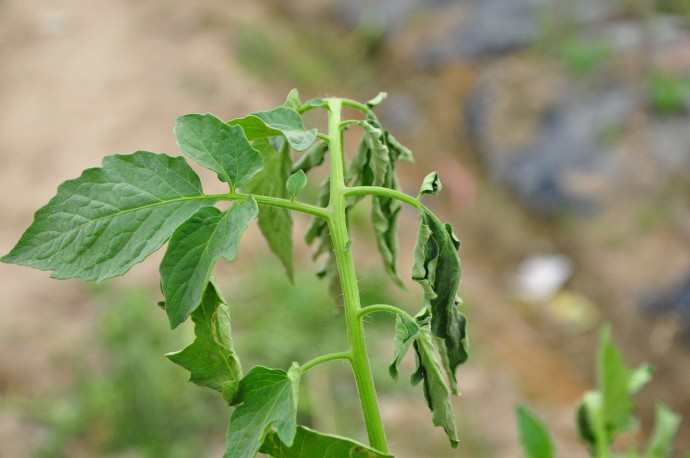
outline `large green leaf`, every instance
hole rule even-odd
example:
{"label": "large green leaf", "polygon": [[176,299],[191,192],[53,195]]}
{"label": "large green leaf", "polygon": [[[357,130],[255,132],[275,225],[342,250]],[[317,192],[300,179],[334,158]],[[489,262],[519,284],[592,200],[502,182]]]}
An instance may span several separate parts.
{"label": "large green leaf", "polygon": [[298,426],[296,435],[292,446],[287,446],[283,443],[275,432],[270,432],[259,452],[267,454],[275,458],[390,458],[394,456],[382,453],[350,439],[337,436],[324,434],[303,426]]}
{"label": "large green leaf", "polygon": [[53,270],[53,277],[62,279],[75,277],[98,281],[121,275],[161,247],[177,227],[201,207],[214,204],[212,200],[204,198],[199,178],[182,158],[175,158],[162,154],[140,151],[130,155],[105,156],[101,168],[86,169],[79,178],[67,181],[60,185],[55,196],[35,214],[35,219],[14,248],[2,261],[25,265],[43,270]]}
{"label": "large green leaf", "polygon": [[172,353],[166,355],[171,361],[190,371],[190,381],[200,386],[209,388],[222,394],[224,385],[228,383],[238,383],[242,376],[242,371],[239,358],[234,350],[231,335],[230,308],[222,296],[212,277],[203,296],[201,304],[191,315],[194,325],[194,332],[196,337],[193,343],[180,351]]}
{"label": "large green leaf", "polygon": [[200,303],[215,264],[221,257],[231,261],[236,257],[241,236],[258,213],[257,205],[252,196],[247,201],[234,204],[229,210],[222,212],[214,207],[203,207],[174,232],[160,267],[162,289],[166,302],[166,309],[172,328],[178,327]]}
{"label": "large green leaf", "polygon": [[411,379],[413,385],[423,381],[423,390],[426,402],[432,413],[432,421],[434,425],[442,427],[445,431],[453,448],[457,447],[458,441],[455,418],[450,398],[451,392],[443,376],[441,367],[436,358],[434,342],[429,325],[430,318],[428,308],[415,318],[420,329],[418,336],[414,340],[413,345],[416,355],[417,368]]}
{"label": "large green leaf", "polygon": [[241,127],[227,125],[221,120],[210,114],[187,114],[177,118],[175,130],[178,145],[183,152],[199,164],[217,173],[220,180],[228,183],[233,190],[244,185],[258,172],[263,168],[263,161],[260,153],[252,147]]}
{"label": "large green leaf", "polygon": [[[282,138],[278,138],[282,142],[272,142],[267,139],[261,139],[254,141],[253,145],[262,155],[265,166],[263,171],[255,176],[245,187],[246,191],[254,194],[285,198],[290,198],[285,183],[291,172],[292,163],[287,145]],[[293,282],[294,276],[292,233],[293,226],[292,217],[289,210],[266,206],[260,206],[259,211],[259,227],[272,252],[276,255],[284,266],[289,279]]]}
{"label": "large green leaf", "polygon": [[226,123],[231,126],[241,126],[249,140],[253,140],[280,135],[284,136],[287,140],[291,147],[297,151],[305,151],[316,139],[317,129],[306,130],[300,115],[295,109],[286,106],[282,106],[272,110],[253,113],[245,117],[231,120]]}
{"label": "large green leaf", "polygon": [[457,381],[455,373],[458,366],[468,359],[467,346],[466,318],[458,309],[461,302],[457,295],[461,271],[460,263],[457,252],[460,245],[449,224],[442,225],[434,216],[421,211],[419,230],[414,252],[413,280],[419,283],[424,291],[424,302],[432,309],[431,330],[434,336],[442,340],[441,351],[445,368],[448,374],[453,392],[457,394]]}
{"label": "large green leaf", "polygon": [[553,458],[555,455],[555,447],[547,427],[540,419],[526,408],[519,405],[516,409],[517,420],[521,444],[526,458]]}
{"label": "large green leaf", "polygon": [[288,372],[257,366],[251,369],[240,382],[237,390],[231,402],[236,408],[232,414],[227,434],[227,447],[223,458],[243,458],[254,457],[264,442],[267,434],[273,430],[280,441],[288,447],[293,445],[297,428],[296,422],[299,382],[301,371],[295,362]]}

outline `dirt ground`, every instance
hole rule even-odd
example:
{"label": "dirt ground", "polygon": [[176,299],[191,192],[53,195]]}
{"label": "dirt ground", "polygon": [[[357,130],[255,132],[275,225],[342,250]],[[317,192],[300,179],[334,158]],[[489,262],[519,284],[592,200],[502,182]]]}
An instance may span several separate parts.
{"label": "dirt ground", "polygon": [[[245,0],[232,2],[167,0],[94,2],[85,0],[47,1],[1,0],[0,13],[0,253],[7,253],[31,221],[33,212],[50,199],[59,183],[99,164],[103,155],[141,150],[178,154],[172,131],[175,117],[186,112],[211,112],[226,119],[279,105],[293,81],[277,83],[258,78],[233,57],[233,30],[248,24],[283,22],[281,26],[297,29],[302,25],[279,16],[267,4]],[[504,291],[506,267],[531,250],[568,250],[580,252],[577,286],[592,293],[596,302],[612,300],[619,304],[631,300],[634,289],[624,288],[617,294],[610,284],[602,284],[601,275],[613,282],[652,285],[663,283],[662,273],[632,268],[602,272],[603,266],[623,266],[631,261],[624,251],[609,251],[604,243],[584,244],[598,229],[595,223],[583,227],[586,232],[569,239],[563,230],[543,238],[542,227],[516,209],[511,200],[490,188],[471,161],[460,165],[456,151],[463,146],[457,132],[460,109],[458,99],[466,88],[454,78],[431,80],[429,75],[411,75],[412,80],[393,89],[402,91],[414,86],[418,95],[429,96],[444,113],[435,120],[439,140],[427,139],[425,147],[441,152],[432,160],[421,160],[419,164],[450,170],[461,179],[444,181],[448,193],[440,205],[453,211],[453,222],[463,240],[464,292],[476,332],[472,344],[478,355],[461,373],[463,397],[455,400],[460,427],[467,426],[485,443],[479,447],[487,457],[520,456],[512,407],[519,402],[528,403],[553,426],[561,456],[584,457],[572,425],[572,411],[580,395],[592,385],[593,330],[569,336],[516,306]],[[57,395],[71,380],[75,361],[94,322],[93,301],[78,280],[54,281],[46,273],[0,263],[0,457],[27,457],[41,438],[41,428],[1,402],[5,398]],[[673,401],[688,402],[687,383],[690,356],[662,335],[660,346],[629,355],[630,364],[648,360],[660,369],[655,388],[644,399],[647,420],[654,399],[661,398],[674,409],[690,412]],[[440,435],[431,427],[421,430],[406,418],[411,408],[425,416],[424,405],[382,394],[382,409],[392,437],[409,437],[423,441],[426,434]],[[671,256],[684,241],[660,235],[643,239],[639,253],[643,263],[652,262],[660,251],[680,269],[688,257]],[[639,349],[638,334],[646,332],[645,323],[625,316],[622,307],[613,307],[604,317],[623,322],[619,335],[629,349]],[[146,283],[157,286],[156,262],[148,262],[136,267],[120,284]],[[423,452],[406,443],[392,444],[399,457],[420,457]],[[318,95],[348,89],[325,83]],[[409,169],[401,172],[411,178],[425,175],[425,170]],[[412,230],[403,230],[403,239],[415,236]],[[382,72],[376,84],[392,76]],[[511,220],[512,230],[505,230],[505,219]],[[369,88],[372,96],[380,88]]]}

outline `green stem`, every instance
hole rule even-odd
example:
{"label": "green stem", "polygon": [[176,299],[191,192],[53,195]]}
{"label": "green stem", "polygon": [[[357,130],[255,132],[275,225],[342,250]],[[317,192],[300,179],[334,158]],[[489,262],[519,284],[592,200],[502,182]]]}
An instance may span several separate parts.
{"label": "green stem", "polygon": [[330,361],[341,359],[351,361],[352,357],[351,353],[349,351],[345,352],[332,353],[320,356],[313,359],[301,366],[301,373],[304,374],[312,368],[320,364]]}
{"label": "green stem", "polygon": [[354,100],[346,99],[341,99],[342,105],[353,108],[377,120],[377,118],[373,111],[366,105],[361,103]]}
{"label": "green stem", "polygon": [[[292,200],[268,196],[258,195],[252,194],[258,205],[262,205],[290,210],[297,211],[327,220],[330,220],[330,213],[325,209],[321,207]],[[205,200],[210,199],[230,201],[244,201],[248,199],[251,194],[237,193],[229,193],[227,194],[222,194],[195,196],[184,200]]]}
{"label": "green stem", "polygon": [[375,304],[364,307],[358,313],[358,318],[361,318],[366,315],[371,313],[382,312],[387,312],[399,315],[404,317],[414,322],[414,318],[409,314],[405,311],[399,308],[392,305],[386,304]]}
{"label": "green stem", "polygon": [[342,288],[348,339],[350,348],[352,367],[370,443],[372,447],[384,453],[388,453],[388,447],[379,407],[365,343],[363,326],[358,314],[361,308],[358,287],[353,258],[350,250],[346,216],[346,204],[344,174],[344,156],[342,144],[342,132],[340,131],[342,99],[329,99],[329,119],[330,153],[330,197],[329,208],[331,215],[329,227]]}
{"label": "green stem", "polygon": [[361,195],[376,195],[398,200],[411,206],[427,214],[435,220],[439,225],[443,226],[443,224],[434,213],[430,210],[417,198],[396,190],[388,188],[373,186],[359,186],[355,187],[349,187],[342,193],[346,197]]}

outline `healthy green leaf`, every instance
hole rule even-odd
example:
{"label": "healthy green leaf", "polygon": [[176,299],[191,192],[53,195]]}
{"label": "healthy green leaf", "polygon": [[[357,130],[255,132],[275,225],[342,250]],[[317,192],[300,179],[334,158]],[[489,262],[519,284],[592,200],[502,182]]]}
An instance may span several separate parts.
{"label": "healthy green leaf", "polygon": [[299,195],[306,185],[307,181],[307,177],[303,170],[299,170],[293,174],[287,179],[286,184],[286,188],[288,192],[294,201],[298,193]]}
{"label": "healthy green leaf", "polygon": [[327,458],[393,458],[392,455],[382,453],[350,439],[337,436],[324,434],[303,426],[298,426],[296,435],[292,446],[286,446],[274,432],[270,432],[259,452],[267,454],[275,458],[306,458],[310,457]]}
{"label": "healthy green leaf", "polygon": [[432,421],[435,426],[443,427],[450,441],[453,448],[457,447],[458,441],[455,418],[450,398],[451,392],[442,374],[441,367],[436,358],[433,340],[429,324],[430,320],[429,310],[425,309],[422,313],[415,318],[420,328],[419,334],[413,343],[416,354],[416,360],[417,368],[411,379],[412,384],[417,384],[422,380],[425,399],[432,412]]}
{"label": "healthy green leaf", "polygon": [[516,409],[519,433],[522,446],[526,458],[553,458],[555,455],[555,447],[548,429],[544,423],[535,415],[523,406],[518,406]]}
{"label": "healthy green leaf", "polygon": [[280,135],[284,136],[287,140],[291,147],[297,151],[305,151],[316,139],[317,129],[306,130],[301,117],[299,113],[292,108],[284,106],[282,106],[269,111],[255,112],[243,118],[232,119],[226,123],[230,126],[241,126],[249,140],[255,140]]}
{"label": "healthy green leaf", "polygon": [[227,125],[211,114],[188,114],[177,118],[175,129],[175,133],[179,147],[188,156],[201,165],[217,173],[220,180],[228,183],[232,190],[245,184],[258,172],[263,168],[263,161],[260,153],[251,146],[244,132],[241,127]]}
{"label": "healthy green leaf", "polygon": [[457,252],[460,245],[449,224],[442,225],[436,218],[425,212],[421,212],[419,217],[420,223],[418,235],[414,251],[415,260],[412,278],[421,285],[424,291],[424,303],[432,309],[431,330],[434,336],[442,340],[440,352],[443,358],[444,366],[450,380],[453,392],[457,394],[457,381],[455,373],[458,366],[468,359],[467,346],[466,318],[458,309],[461,302],[457,295],[461,271],[460,263]]}
{"label": "healthy green leaf", "polygon": [[162,246],[176,228],[201,207],[212,205],[215,201],[204,198],[199,178],[182,158],[140,151],[130,155],[105,156],[101,168],[86,169],[80,177],[63,183],[49,203],[38,211],[33,222],[10,253],[0,260],[46,270],[53,270],[53,277],[61,279],[76,277],[99,281],[123,274]]}
{"label": "healthy green leaf", "polygon": [[160,267],[162,290],[166,300],[166,309],[172,328],[178,327],[199,305],[215,264],[221,257],[231,261],[236,257],[241,236],[258,213],[257,205],[252,196],[245,202],[234,204],[229,210],[222,212],[214,207],[203,207],[174,232]]}
{"label": "healthy green leaf", "polygon": [[231,335],[230,308],[222,296],[220,290],[212,277],[206,289],[200,306],[192,313],[191,317],[195,325],[194,332],[196,337],[193,343],[180,351],[167,354],[166,357],[190,372],[190,382],[200,386],[209,388],[220,393],[224,392],[222,387],[227,383],[239,382],[242,377],[242,371],[239,359],[234,350]]}
{"label": "healthy green leaf", "polygon": [[264,442],[267,434],[272,430],[280,441],[288,447],[292,446],[297,430],[296,421],[299,383],[301,372],[298,364],[294,363],[288,372],[281,370],[257,366],[251,369],[240,382],[231,404],[237,406],[231,417],[227,435],[227,447],[223,458],[241,458],[254,457]]}
{"label": "healthy green leaf", "polygon": [[379,92],[379,94],[365,103],[370,108],[372,108],[379,105],[380,104],[386,99],[388,94],[385,92]]}
{"label": "healthy green leaf", "polygon": [[298,91],[295,87],[289,92],[283,105],[296,111],[300,109],[302,105],[301,99]]}
{"label": "healthy green leaf", "polygon": [[[267,139],[260,139],[253,142],[253,146],[261,153],[265,164],[264,170],[253,178],[245,187],[248,192],[258,195],[266,195],[275,197],[288,198],[288,192],[284,185],[290,174],[292,165],[288,145],[282,137],[273,137],[273,143]],[[286,209],[265,206],[261,206],[258,211],[259,227],[272,252],[278,257],[285,268],[287,275],[291,282],[294,280],[293,249],[292,238],[293,221],[290,212]]]}
{"label": "healthy green leaf", "polygon": [[645,458],[666,458],[670,456],[672,442],[680,424],[681,417],[675,414],[664,405],[659,402],[656,407],[656,418],[654,430],[648,444]]}
{"label": "healthy green leaf", "polygon": [[[397,315],[396,318],[394,345],[394,354],[393,359],[389,366],[389,373],[394,380],[398,380],[399,369],[400,363],[419,334],[420,330],[419,325],[414,321],[412,321],[405,316]],[[426,312],[425,308],[422,313]]]}
{"label": "healthy green leaf", "polygon": [[437,172],[431,172],[424,178],[423,183],[421,187],[419,193],[419,197],[425,194],[436,195],[441,191],[442,185],[439,176]]}

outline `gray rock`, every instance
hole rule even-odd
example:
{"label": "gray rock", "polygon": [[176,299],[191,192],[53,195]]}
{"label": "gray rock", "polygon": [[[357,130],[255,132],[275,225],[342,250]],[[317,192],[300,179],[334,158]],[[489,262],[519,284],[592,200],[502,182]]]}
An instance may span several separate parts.
{"label": "gray rock", "polygon": [[686,341],[690,345],[690,270],[685,276],[665,290],[657,292],[643,299],[643,308],[648,314],[657,315],[671,314],[678,317],[682,324]]}
{"label": "gray rock", "polygon": [[659,116],[651,119],[650,124],[650,133],[649,138],[651,155],[656,158],[659,164],[666,172],[679,173],[690,173],[690,115],[685,114],[676,116]]}
{"label": "gray rock", "polygon": [[[588,89],[571,82],[564,87],[555,99],[543,104],[536,111],[527,107],[524,113],[518,112],[524,104],[518,100],[512,104],[518,108],[517,112],[496,113],[496,104],[510,104],[496,95],[508,93],[501,86],[512,87],[509,67],[499,65],[483,77],[466,105],[466,118],[468,135],[477,148],[492,178],[507,186],[524,205],[537,213],[548,216],[570,213],[583,216],[596,213],[620,180],[623,169],[620,156],[611,141],[607,140],[606,129],[617,129],[632,114],[638,99],[633,90],[622,86]],[[507,142],[500,139],[504,136],[515,136],[515,132],[505,132],[495,126],[503,125],[507,129],[518,129],[518,119],[530,116],[534,118],[530,132],[516,137],[524,139],[519,142]],[[534,85],[541,84],[535,78]]]}

